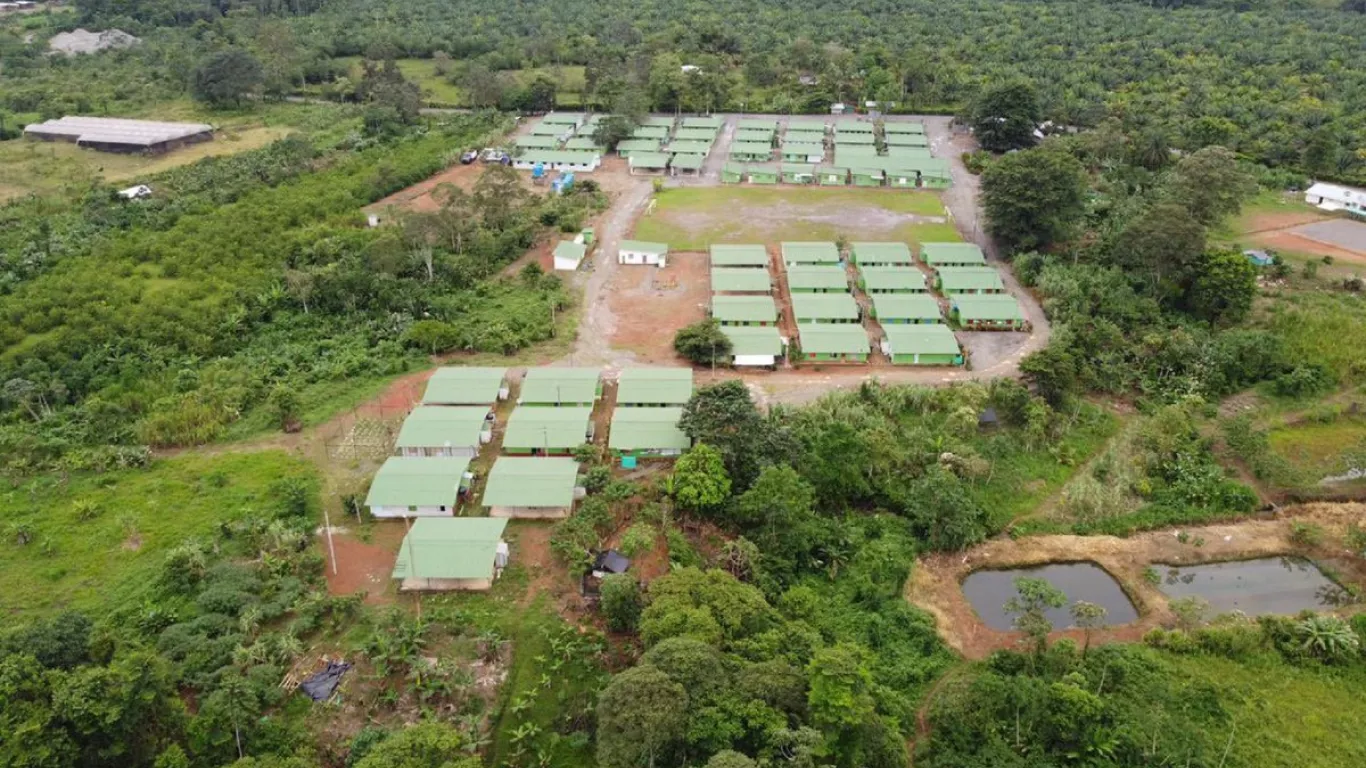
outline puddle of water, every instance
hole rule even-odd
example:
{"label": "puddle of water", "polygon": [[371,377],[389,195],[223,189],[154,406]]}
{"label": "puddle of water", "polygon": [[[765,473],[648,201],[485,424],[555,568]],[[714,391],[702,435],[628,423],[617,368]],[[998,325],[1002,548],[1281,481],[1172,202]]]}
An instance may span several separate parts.
{"label": "puddle of water", "polygon": [[1341,588],[1323,575],[1311,562],[1300,558],[1279,557],[1179,567],[1154,565],[1162,577],[1161,590],[1172,599],[1196,595],[1207,601],[1213,614],[1241,611],[1250,616],[1267,614],[1292,615],[1306,609],[1318,610],[1342,605],[1347,596]]}
{"label": "puddle of water", "polygon": [[1050,564],[1039,568],[977,571],[969,575],[962,584],[963,593],[986,625],[996,630],[1012,630],[1014,617],[1004,611],[1004,604],[1017,594],[1014,582],[1017,577],[1042,578],[1066,594],[1068,601],[1066,606],[1048,611],[1048,617],[1057,630],[1073,626],[1070,610],[1073,603],[1083,600],[1107,608],[1106,626],[1126,624],[1139,618],[1136,610],[1117,582],[1103,569],[1093,563]]}

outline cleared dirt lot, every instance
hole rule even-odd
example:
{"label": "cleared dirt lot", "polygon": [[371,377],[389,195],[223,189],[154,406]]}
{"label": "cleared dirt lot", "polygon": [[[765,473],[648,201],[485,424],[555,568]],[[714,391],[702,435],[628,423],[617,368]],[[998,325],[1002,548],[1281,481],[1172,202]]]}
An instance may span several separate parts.
{"label": "cleared dirt lot", "polygon": [[676,363],[680,362],[672,347],[673,338],[677,330],[704,318],[710,295],[709,260],[708,254],[695,252],[670,252],[667,268],[633,265],[618,265],[605,290],[608,308],[617,319],[610,337],[611,347],[632,352],[639,363]]}

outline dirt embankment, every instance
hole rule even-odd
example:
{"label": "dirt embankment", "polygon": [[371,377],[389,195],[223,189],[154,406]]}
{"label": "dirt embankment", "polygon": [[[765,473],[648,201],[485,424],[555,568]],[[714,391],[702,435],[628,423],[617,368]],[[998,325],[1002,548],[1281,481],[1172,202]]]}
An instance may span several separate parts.
{"label": "dirt embankment", "polygon": [[[1140,616],[1137,621],[1092,632],[1092,642],[1135,642],[1151,629],[1175,623],[1165,595],[1145,577],[1149,565],[1193,564],[1285,555],[1300,555],[1330,568],[1341,581],[1358,585],[1366,583],[1366,561],[1349,555],[1340,544],[1349,524],[1366,524],[1366,504],[1313,504],[1284,509],[1274,518],[1181,529],[1149,532],[1130,537],[1055,535],[1017,539],[998,538],[962,553],[939,554],[919,559],[905,593],[909,601],[935,615],[940,633],[948,644],[969,659],[982,659],[994,651],[1019,645],[1021,633],[994,630],[982,622],[962,592],[961,583],[971,572],[987,568],[1019,568],[1058,562],[1093,561],[1115,578],[1132,601]],[[1308,546],[1292,538],[1292,522],[1308,522],[1322,526],[1326,534],[1323,545]],[[1080,630],[1055,631],[1049,638],[1083,640]]]}

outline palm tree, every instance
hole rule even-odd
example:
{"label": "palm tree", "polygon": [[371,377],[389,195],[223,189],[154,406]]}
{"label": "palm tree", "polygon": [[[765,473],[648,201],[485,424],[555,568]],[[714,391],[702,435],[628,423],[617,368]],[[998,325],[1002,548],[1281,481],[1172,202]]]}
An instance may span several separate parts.
{"label": "palm tree", "polygon": [[1343,620],[1335,616],[1325,615],[1318,615],[1304,619],[1295,625],[1294,632],[1301,641],[1302,649],[1328,662],[1341,661],[1358,653],[1360,649],[1360,640],[1350,626]]}

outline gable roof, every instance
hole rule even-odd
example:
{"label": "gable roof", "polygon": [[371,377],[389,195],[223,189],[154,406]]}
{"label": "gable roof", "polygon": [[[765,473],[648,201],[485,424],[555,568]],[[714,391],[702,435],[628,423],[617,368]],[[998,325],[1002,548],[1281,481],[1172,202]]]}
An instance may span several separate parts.
{"label": "gable roof", "polygon": [[691,445],[691,441],[678,425],[684,410],[679,407],[658,408],[621,408],[616,410],[611,420],[608,447],[617,450],[649,450],[686,449]]}
{"label": "gable roof", "polygon": [[586,406],[564,406],[555,408],[529,407],[515,409],[509,418],[503,441],[504,446],[512,448],[535,448],[550,449],[573,448],[586,442],[592,409]]}
{"label": "gable roof", "polygon": [[668,125],[649,125],[649,124],[638,126],[632,132],[632,138],[639,138],[662,139],[667,138],[670,132],[672,123]]}
{"label": "gable roof", "polygon": [[744,155],[767,155],[772,153],[772,147],[769,143],[754,141],[747,141],[740,137],[737,137],[730,147],[730,154],[733,155],[739,154]]}
{"label": "gable roof", "polygon": [[517,147],[527,149],[554,149],[560,147],[560,140],[554,136],[529,135],[517,138],[513,144]]}
{"label": "gable roof", "polygon": [[564,145],[564,149],[569,150],[585,150],[599,152],[603,149],[602,145],[589,136],[577,136],[566,141]]}
{"label": "gable roof", "polygon": [[940,289],[945,292],[960,292],[974,290],[1004,290],[1004,284],[999,273],[993,267],[942,267],[938,271]]}
{"label": "gable roof", "polygon": [[399,448],[452,447],[478,446],[485,422],[490,410],[488,406],[451,406],[432,405],[415,408],[404,421],[394,445]]}
{"label": "gable roof", "polygon": [[539,367],[529,369],[524,377],[519,395],[519,402],[529,404],[587,403],[593,402],[597,397],[601,370],[594,368]]}
{"label": "gable roof", "polygon": [[855,242],[850,245],[853,257],[860,265],[893,264],[900,264],[909,265],[913,263],[912,255],[909,246],[901,242]]}
{"label": "gable roof", "polygon": [[556,258],[561,258],[570,259],[576,262],[581,261],[586,253],[587,247],[585,244],[576,242],[571,240],[563,240],[558,243],[553,251],[552,256]]}
{"label": "gable roof", "polygon": [[574,459],[566,457],[498,457],[490,471],[483,497],[483,507],[570,507],[573,503],[575,486],[578,474],[578,464]]}
{"label": "gable roof", "polygon": [[985,257],[979,246],[973,243],[959,242],[926,242],[921,244],[921,258],[928,265],[945,264],[986,265]]}
{"label": "gable roof", "polygon": [[718,295],[712,297],[712,315],[720,322],[775,322],[777,318],[777,306],[771,296],[730,296]]}
{"label": "gable roof", "polygon": [[792,293],[791,300],[793,315],[799,322],[812,319],[825,320],[856,320],[859,316],[859,308],[852,295],[845,293]]}
{"label": "gable roof", "polygon": [[392,506],[399,507],[422,506],[454,506],[462,480],[470,462],[469,458],[453,457],[389,457],[373,478],[365,503],[366,506]]}
{"label": "gable roof", "polygon": [[741,130],[776,130],[778,122],[776,118],[766,117],[740,118],[736,126]]}
{"label": "gable roof", "polygon": [[921,354],[945,354],[960,355],[961,350],[953,333],[945,324],[887,324],[883,328],[892,355]]}
{"label": "gable roof", "polygon": [[732,346],[732,354],[736,356],[755,355],[771,355],[776,357],[782,354],[783,341],[776,326],[721,326],[721,331],[730,339]]}
{"label": "gable roof", "polygon": [[454,517],[450,518],[416,518],[402,541],[391,577],[398,579],[475,579],[492,577],[498,546],[507,523],[507,519],[480,517]]}
{"label": "gable roof", "polygon": [[802,265],[790,267],[785,271],[789,289],[793,290],[848,289],[848,280],[845,270],[840,266],[833,264],[818,264],[814,265]]}
{"label": "gable roof", "polygon": [[712,267],[710,275],[711,291],[716,292],[761,293],[772,293],[772,288],[771,278],[766,270],[749,267]]}
{"label": "gable roof", "polygon": [[960,319],[969,321],[974,320],[998,321],[1003,320],[1024,320],[1024,315],[1018,300],[1013,296],[1006,294],[993,294],[983,295],[966,294],[954,296],[951,304],[957,311]]}
{"label": "gable roof", "polygon": [[885,121],[883,125],[884,134],[923,134],[925,130],[924,124],[920,122],[900,121]]}
{"label": "gable roof", "polygon": [[464,405],[494,404],[497,400],[507,372],[507,368],[495,367],[459,367],[450,366],[437,369],[428,382],[422,398],[423,404]]}
{"label": "gable roof", "polygon": [[866,289],[871,292],[876,291],[927,291],[926,277],[918,268],[907,266],[861,266],[859,271]]}
{"label": "gable roof", "polygon": [[658,139],[629,139],[621,141],[617,144],[616,148],[619,153],[648,152],[657,152],[662,145],[662,141]]}
{"label": "gable roof", "polygon": [[869,354],[871,346],[867,333],[862,326],[853,324],[807,323],[797,325],[802,354]]}
{"label": "gable roof", "polygon": [[781,247],[783,262],[805,264],[830,263],[837,263],[840,259],[840,254],[834,242],[782,242]]}
{"label": "gable roof", "polygon": [[684,170],[700,170],[704,165],[706,159],[704,155],[698,154],[675,154],[670,161],[670,166],[675,169]]}
{"label": "gable roof", "polygon": [[709,153],[711,149],[711,141],[689,140],[682,140],[676,139],[670,143],[665,147],[665,151],[672,154],[684,154],[705,155]]}
{"label": "gable roof", "polygon": [[630,153],[628,160],[631,168],[638,167],[654,169],[663,169],[668,167],[670,155],[660,152],[634,151]]}
{"label": "gable roof", "polygon": [[579,112],[551,112],[546,114],[542,121],[543,124],[560,125],[567,124],[576,125],[582,123],[585,117],[585,113]]}
{"label": "gable roof", "polygon": [[769,263],[769,257],[763,245],[753,244],[712,244],[710,248],[710,256],[713,267],[729,266],[734,267],[767,267]]}
{"label": "gable roof", "polygon": [[619,246],[619,251],[626,251],[639,252],[653,254],[667,254],[669,249],[668,244],[662,243],[645,241],[629,240],[622,240]]}
{"label": "gable roof", "polygon": [[709,146],[715,140],[717,132],[717,128],[707,127],[690,127],[686,126],[676,130],[674,136],[675,140],[700,141],[706,142]]}
{"label": "gable roof", "polygon": [[618,381],[617,404],[621,405],[665,403],[683,405],[692,397],[693,385],[693,371],[689,368],[640,367],[623,369],[620,373]]}
{"label": "gable roof", "polygon": [[872,295],[871,299],[876,314],[879,320],[900,319],[910,319],[914,320],[931,319],[937,320],[941,317],[940,308],[937,301],[927,293],[883,293]]}
{"label": "gable roof", "polygon": [[719,129],[724,123],[723,119],[717,116],[697,116],[683,118],[682,125],[685,128],[704,128]]}

